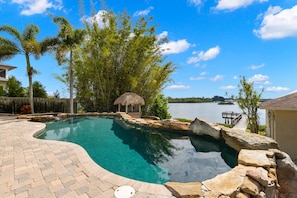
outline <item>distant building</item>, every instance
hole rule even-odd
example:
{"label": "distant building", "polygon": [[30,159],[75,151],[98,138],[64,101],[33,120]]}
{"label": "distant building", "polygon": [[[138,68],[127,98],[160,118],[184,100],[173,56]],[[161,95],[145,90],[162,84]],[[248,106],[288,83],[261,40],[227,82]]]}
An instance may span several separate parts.
{"label": "distant building", "polygon": [[261,109],[266,109],[266,135],[276,140],[279,144],[281,150],[284,151],[290,155],[292,159],[297,159],[297,92],[278,98],[271,100],[266,101],[261,103],[260,106]]}
{"label": "distant building", "polygon": [[16,68],[16,67],[8,65],[1,63],[0,64],[0,96],[3,95],[3,92],[5,88],[6,84],[8,80],[8,71],[9,71]]}

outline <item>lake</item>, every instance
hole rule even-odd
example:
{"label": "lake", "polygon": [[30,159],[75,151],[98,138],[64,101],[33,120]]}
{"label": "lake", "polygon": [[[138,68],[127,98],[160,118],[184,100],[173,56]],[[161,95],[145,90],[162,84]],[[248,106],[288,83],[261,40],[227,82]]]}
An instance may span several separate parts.
{"label": "lake", "polygon": [[[222,117],[222,112],[227,111],[232,111],[236,113],[242,113],[242,111],[236,103],[233,105],[218,105],[218,103],[213,102],[211,103],[170,103],[168,104],[169,108],[169,113],[171,114],[172,118],[184,118],[188,119],[193,120],[197,117],[199,117],[207,120],[210,121],[218,123],[224,123],[225,121]],[[265,125],[265,116],[266,114],[264,109],[258,109],[258,113],[260,118],[260,125]]]}

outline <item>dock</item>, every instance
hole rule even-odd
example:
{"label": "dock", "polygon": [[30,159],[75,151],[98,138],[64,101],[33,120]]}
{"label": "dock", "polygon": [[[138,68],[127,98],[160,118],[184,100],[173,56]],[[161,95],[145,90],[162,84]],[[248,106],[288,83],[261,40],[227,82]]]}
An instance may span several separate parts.
{"label": "dock", "polygon": [[238,123],[234,125],[233,128],[235,129],[239,129],[243,131],[246,131],[248,123],[247,118],[244,114],[241,119],[239,120],[241,121],[236,122]]}
{"label": "dock", "polygon": [[231,124],[233,128],[243,130],[245,131],[247,127],[247,122],[248,124],[246,116],[243,116],[242,113],[228,112],[222,112],[222,116],[225,120],[225,124]]}
{"label": "dock", "polygon": [[231,124],[233,126],[237,124],[237,121],[238,123],[240,119],[241,121],[242,115],[241,113],[230,112],[229,111],[227,112],[222,112],[222,116],[225,120],[225,124]]}

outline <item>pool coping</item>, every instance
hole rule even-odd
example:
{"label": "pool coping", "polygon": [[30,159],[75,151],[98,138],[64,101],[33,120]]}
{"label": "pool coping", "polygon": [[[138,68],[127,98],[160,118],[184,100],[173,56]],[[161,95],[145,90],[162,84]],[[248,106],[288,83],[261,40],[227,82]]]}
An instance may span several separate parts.
{"label": "pool coping", "polygon": [[119,187],[125,185],[131,186],[136,190],[134,197],[145,197],[168,198],[174,197],[168,189],[163,185],[138,181],[120,176],[108,171],[95,163],[84,149],[79,145],[72,143],[49,140],[41,140],[34,137],[37,133],[41,133],[47,126],[43,123],[31,122],[27,120],[0,120],[1,127],[0,138],[0,145],[3,150],[0,150],[0,193],[6,197],[37,197],[41,194],[51,197],[107,197],[114,197],[114,191]]}

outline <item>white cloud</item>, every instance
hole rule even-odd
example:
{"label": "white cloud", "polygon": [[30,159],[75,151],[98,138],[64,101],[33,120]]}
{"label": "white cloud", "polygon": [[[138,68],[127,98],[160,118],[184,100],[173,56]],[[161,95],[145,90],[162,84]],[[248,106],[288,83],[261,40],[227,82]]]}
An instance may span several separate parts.
{"label": "white cloud", "polygon": [[236,86],[228,85],[230,86],[221,86],[220,89],[225,90],[231,90],[236,89]]}
{"label": "white cloud", "polygon": [[202,76],[197,76],[199,77],[190,77],[190,80],[195,81],[200,80],[204,80],[206,78]]}
{"label": "white cloud", "polygon": [[218,46],[211,48],[206,51],[207,52],[202,51],[198,52],[193,52],[194,55],[197,54],[197,56],[195,56],[188,58],[187,62],[188,64],[197,63],[197,62],[210,60],[216,58],[216,57],[220,52],[220,47]]}
{"label": "white cloud", "polygon": [[52,0],[54,1],[48,0],[12,0],[12,4],[13,3],[20,5],[23,8],[21,12],[22,15],[26,15],[28,16],[36,14],[41,14],[45,12],[46,12],[47,9],[51,8],[57,10],[61,10],[62,8],[62,1],[60,0]]}
{"label": "white cloud", "polygon": [[167,37],[168,36],[168,32],[166,31],[164,31],[158,35],[157,36],[157,40],[161,40]]}
{"label": "white cloud", "polygon": [[249,67],[251,70],[256,70],[261,68],[265,66],[265,64],[263,63],[259,65],[253,65]]}
{"label": "white cloud", "polygon": [[256,74],[253,76],[249,79],[248,78],[248,82],[252,83],[261,84],[270,84],[269,80],[268,82],[269,77],[266,75],[258,74]]}
{"label": "white cloud", "polygon": [[84,20],[90,23],[91,23],[98,22],[96,23],[100,26],[98,27],[105,27],[103,26],[108,25],[108,23],[106,20],[104,23],[104,19],[107,13],[107,11],[103,10],[99,10],[96,15],[95,15],[91,17],[85,17],[87,16],[82,17],[81,21],[82,20]]}
{"label": "white cloud", "polygon": [[197,6],[199,6],[203,3],[202,0],[188,0],[187,2],[192,5]]}
{"label": "white cloud", "polygon": [[297,5],[295,5],[295,6],[289,9],[282,9],[281,7],[277,6],[272,7],[272,6],[269,7],[264,16],[260,29],[256,30],[254,30],[254,33],[259,37],[263,39],[276,39],[288,37],[296,37],[297,35],[297,25],[296,27],[297,19]]}
{"label": "white cloud", "polygon": [[151,6],[150,7],[144,10],[138,11],[136,11],[133,15],[134,17],[141,16],[146,16],[155,8]]}
{"label": "white cloud", "polygon": [[286,87],[284,87],[276,86],[278,87],[274,86],[273,87],[269,87],[265,89],[265,91],[270,92],[274,92],[287,91],[290,89]]}
{"label": "white cloud", "polygon": [[216,75],[216,76],[210,79],[210,80],[215,82],[221,80],[223,80],[224,76],[222,75]]}
{"label": "white cloud", "polygon": [[168,89],[189,89],[190,87],[191,86],[179,85],[172,85],[165,88]]}
{"label": "white cloud", "polygon": [[205,79],[205,75],[209,74],[207,73],[209,72],[201,72],[198,77],[190,77],[190,80],[194,80],[192,81],[197,80],[204,80]]}
{"label": "white cloud", "polygon": [[185,51],[190,47],[190,43],[188,43],[186,39],[182,39],[182,40],[167,42],[169,43],[165,43],[160,46],[163,54],[177,54]]}
{"label": "white cloud", "polygon": [[254,3],[258,2],[262,3],[263,2],[268,2],[268,0],[219,0],[217,6],[214,8],[217,10],[235,10],[244,7],[246,7]]}

